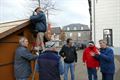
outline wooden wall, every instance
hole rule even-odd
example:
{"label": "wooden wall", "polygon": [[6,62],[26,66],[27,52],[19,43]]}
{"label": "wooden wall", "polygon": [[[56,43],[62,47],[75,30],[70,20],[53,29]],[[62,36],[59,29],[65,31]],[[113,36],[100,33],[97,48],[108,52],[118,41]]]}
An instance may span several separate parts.
{"label": "wooden wall", "polygon": [[[19,38],[19,37],[23,35],[28,38],[29,42],[30,42],[29,49],[31,49],[31,42],[35,40],[32,38],[32,36],[31,32],[28,26],[27,26],[22,29],[13,33],[8,36],[4,38],[0,39],[0,80],[15,80],[14,73],[14,69],[13,65],[14,63],[14,59],[15,51],[19,43],[18,44]],[[34,67],[33,64],[34,66],[34,62],[32,62],[32,67]],[[37,75],[35,80],[38,80],[38,76]],[[30,79],[31,80],[31,76]]]}

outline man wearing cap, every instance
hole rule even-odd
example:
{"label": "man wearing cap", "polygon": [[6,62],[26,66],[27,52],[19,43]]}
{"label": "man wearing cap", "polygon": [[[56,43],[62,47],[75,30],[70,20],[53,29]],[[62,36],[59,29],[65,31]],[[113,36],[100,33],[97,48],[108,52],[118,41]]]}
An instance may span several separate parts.
{"label": "man wearing cap", "polygon": [[98,54],[98,50],[95,46],[93,41],[91,41],[88,43],[88,47],[84,50],[82,60],[83,58],[83,64],[87,66],[88,78],[90,80],[98,80],[97,77],[97,70],[99,66],[99,62],[92,56],[91,57],[91,53],[95,53]]}
{"label": "man wearing cap", "polygon": [[62,76],[63,72],[64,72],[62,63],[59,55],[58,54],[57,50],[56,49],[55,42],[50,41],[45,43],[47,44],[44,46],[46,46],[46,50],[38,57],[38,68],[39,76],[39,80],[61,80],[60,77],[60,73]]}

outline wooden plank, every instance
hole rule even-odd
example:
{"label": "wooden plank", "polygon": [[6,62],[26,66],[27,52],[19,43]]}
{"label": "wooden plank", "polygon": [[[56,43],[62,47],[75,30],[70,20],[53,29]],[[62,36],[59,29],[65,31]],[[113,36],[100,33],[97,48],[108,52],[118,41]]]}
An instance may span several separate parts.
{"label": "wooden plank", "polygon": [[6,24],[2,25],[4,24],[0,24],[0,39],[1,39],[7,36],[8,35],[12,34],[14,32],[23,28],[24,27],[29,25],[29,21],[27,20],[19,22],[18,22]]}

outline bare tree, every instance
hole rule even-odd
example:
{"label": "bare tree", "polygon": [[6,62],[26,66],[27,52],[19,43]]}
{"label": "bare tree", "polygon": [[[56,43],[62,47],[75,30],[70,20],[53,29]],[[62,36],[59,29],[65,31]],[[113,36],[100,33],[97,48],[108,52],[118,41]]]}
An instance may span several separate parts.
{"label": "bare tree", "polygon": [[47,21],[49,24],[49,16],[52,15],[56,15],[55,12],[56,11],[60,11],[60,9],[57,9],[55,3],[56,5],[56,1],[54,0],[41,0],[39,1],[40,5],[40,6],[44,12],[47,16]]}
{"label": "bare tree", "polygon": [[42,8],[44,12],[46,12],[54,10],[59,10],[55,8],[55,6],[56,2],[53,0],[40,0],[40,5]]}

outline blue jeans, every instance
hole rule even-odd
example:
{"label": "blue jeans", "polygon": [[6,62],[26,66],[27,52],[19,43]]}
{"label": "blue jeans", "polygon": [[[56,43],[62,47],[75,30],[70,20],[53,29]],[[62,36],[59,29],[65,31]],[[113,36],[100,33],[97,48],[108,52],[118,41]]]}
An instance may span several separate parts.
{"label": "blue jeans", "polygon": [[89,80],[98,80],[97,77],[97,72],[96,68],[87,68],[88,74],[88,76]]}
{"label": "blue jeans", "polygon": [[64,63],[64,80],[68,80],[68,71],[70,67],[71,76],[71,80],[75,80],[75,76],[74,71],[75,67],[74,69],[75,63],[71,63],[67,64],[69,63]]}
{"label": "blue jeans", "polygon": [[102,80],[113,80],[114,76],[114,74],[108,73],[102,73]]}

